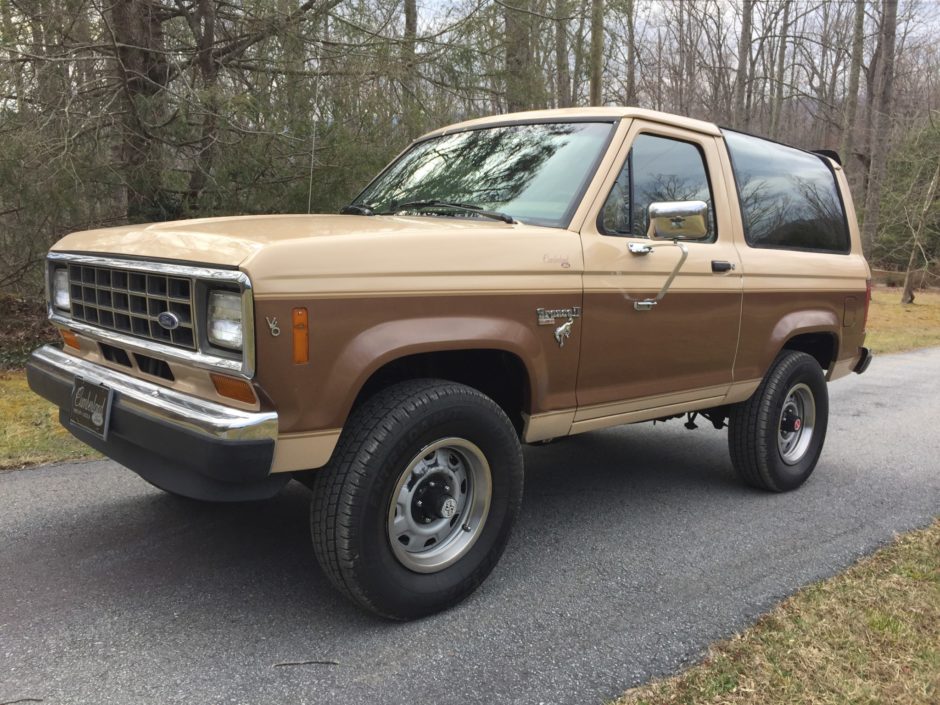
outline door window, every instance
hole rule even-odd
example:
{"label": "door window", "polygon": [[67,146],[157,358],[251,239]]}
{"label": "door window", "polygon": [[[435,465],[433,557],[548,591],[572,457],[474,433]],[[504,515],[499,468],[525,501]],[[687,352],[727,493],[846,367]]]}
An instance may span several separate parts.
{"label": "door window", "polygon": [[649,224],[648,212],[651,203],[658,202],[700,200],[708,204],[708,241],[715,241],[716,230],[712,196],[703,154],[698,146],[689,142],[641,133],[634,141],[625,163],[605,203],[601,216],[601,230],[604,234],[646,238]]}

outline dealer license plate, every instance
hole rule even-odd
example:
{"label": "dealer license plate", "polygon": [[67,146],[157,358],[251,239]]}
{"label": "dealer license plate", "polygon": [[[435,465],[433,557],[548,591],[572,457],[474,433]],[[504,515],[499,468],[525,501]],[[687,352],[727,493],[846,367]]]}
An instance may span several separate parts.
{"label": "dealer license plate", "polygon": [[107,438],[113,395],[113,390],[103,385],[96,384],[76,377],[71,396],[71,403],[69,417],[71,424],[95,435],[103,440]]}

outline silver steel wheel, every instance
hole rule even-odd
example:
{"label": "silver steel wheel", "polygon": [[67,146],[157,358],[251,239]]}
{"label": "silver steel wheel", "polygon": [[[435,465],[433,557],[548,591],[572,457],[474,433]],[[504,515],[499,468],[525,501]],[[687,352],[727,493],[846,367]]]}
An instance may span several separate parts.
{"label": "silver steel wheel", "polygon": [[480,536],[489,511],[492,491],[491,471],[483,452],[474,444],[464,439],[452,437],[441,439],[423,448],[408,464],[398,480],[391,496],[387,524],[388,539],[395,556],[404,567],[419,573],[431,573],[443,570],[464,556]]}
{"label": "silver steel wheel", "polygon": [[789,465],[795,465],[802,460],[810,446],[813,436],[816,419],[816,408],[814,396],[809,386],[804,383],[800,383],[793,386],[787,394],[779,417],[778,448],[782,460]]}

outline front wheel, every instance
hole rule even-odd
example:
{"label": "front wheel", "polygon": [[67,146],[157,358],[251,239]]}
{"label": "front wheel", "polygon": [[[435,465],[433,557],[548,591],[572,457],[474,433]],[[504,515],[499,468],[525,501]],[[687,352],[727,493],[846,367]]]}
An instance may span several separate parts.
{"label": "front wheel", "polygon": [[389,619],[411,619],[438,611],[460,602],[484,580],[500,557],[521,502],[523,479],[522,451],[514,427],[499,406],[483,394],[467,386],[439,380],[416,380],[398,384],[378,393],[353,413],[331,463],[313,477],[314,497],[311,510],[311,530],[317,560],[335,586],[360,606]]}
{"label": "front wheel", "polygon": [[814,470],[823,447],[828,421],[828,398],[825,378],[818,362],[808,354],[795,351],[784,351],[775,361],[767,375],[751,398],[732,407],[729,422],[729,445],[733,465],[740,476],[751,485],[771,491],[780,492],[795,489],[805,482]]}

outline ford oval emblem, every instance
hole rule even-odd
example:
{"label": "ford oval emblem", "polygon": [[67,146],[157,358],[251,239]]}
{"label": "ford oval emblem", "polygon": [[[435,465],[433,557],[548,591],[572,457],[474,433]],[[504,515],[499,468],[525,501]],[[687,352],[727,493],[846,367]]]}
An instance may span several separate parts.
{"label": "ford oval emblem", "polygon": [[175,313],[168,311],[164,311],[159,314],[157,318],[158,324],[163,328],[169,331],[177,329],[180,325],[180,318]]}

